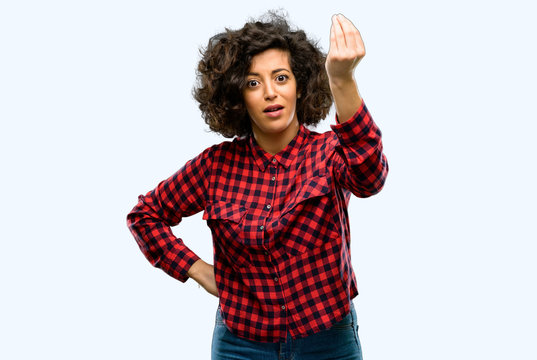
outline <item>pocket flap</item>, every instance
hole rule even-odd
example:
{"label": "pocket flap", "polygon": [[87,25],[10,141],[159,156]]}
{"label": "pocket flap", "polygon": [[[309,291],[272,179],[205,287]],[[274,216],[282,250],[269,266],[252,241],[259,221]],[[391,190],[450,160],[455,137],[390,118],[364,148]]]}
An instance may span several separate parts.
{"label": "pocket flap", "polygon": [[239,223],[246,212],[246,207],[242,205],[234,203],[221,201],[214,202],[208,203],[204,211],[202,219],[204,220],[213,219],[223,219],[233,221]]}
{"label": "pocket flap", "polygon": [[292,210],[299,204],[304,201],[315,197],[327,195],[330,191],[330,187],[326,176],[318,176],[308,179],[307,181],[299,190],[294,200],[289,202],[281,214],[284,214]]}

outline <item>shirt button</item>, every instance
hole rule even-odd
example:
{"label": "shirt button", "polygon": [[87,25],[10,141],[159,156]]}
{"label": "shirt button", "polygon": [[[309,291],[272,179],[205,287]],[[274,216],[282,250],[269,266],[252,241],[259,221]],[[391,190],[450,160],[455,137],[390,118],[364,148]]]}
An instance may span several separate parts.
{"label": "shirt button", "polygon": [[275,181],[276,177],[274,176],[270,179],[273,181]]}
{"label": "shirt button", "polygon": [[268,256],[269,254],[269,252],[268,251],[264,251],[264,254]]}
{"label": "shirt button", "polygon": [[264,226],[262,225],[258,228],[261,230],[265,229],[264,228]]}
{"label": "shirt button", "polygon": [[285,305],[282,305],[281,308],[283,310],[287,309],[286,308]]}
{"label": "shirt button", "polygon": [[278,282],[278,277],[274,277],[274,281],[277,282]]}
{"label": "shirt button", "polygon": [[270,209],[271,207],[271,205],[269,204],[265,206],[267,207],[265,208]]}
{"label": "shirt button", "polygon": [[277,161],[276,158],[273,158],[272,161],[274,163],[278,162]]}

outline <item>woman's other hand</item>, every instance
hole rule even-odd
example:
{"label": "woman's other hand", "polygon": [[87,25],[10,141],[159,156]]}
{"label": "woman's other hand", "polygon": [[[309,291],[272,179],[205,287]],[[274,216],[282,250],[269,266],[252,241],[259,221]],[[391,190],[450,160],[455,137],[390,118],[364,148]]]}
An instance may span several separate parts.
{"label": "woman's other hand", "polygon": [[192,265],[188,272],[189,277],[193,279],[200,285],[208,292],[213,295],[217,297],[219,296],[216,284],[214,270],[214,266],[207,263],[200,259]]}

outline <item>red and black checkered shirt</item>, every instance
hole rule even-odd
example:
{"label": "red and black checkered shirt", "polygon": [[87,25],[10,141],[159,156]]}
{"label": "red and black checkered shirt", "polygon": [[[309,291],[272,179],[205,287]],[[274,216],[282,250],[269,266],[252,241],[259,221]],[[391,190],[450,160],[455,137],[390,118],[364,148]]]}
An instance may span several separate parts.
{"label": "red and black checkered shirt", "polygon": [[332,130],[321,134],[301,126],[295,138],[278,154],[272,155],[261,148],[252,136],[226,141],[208,148],[185,164],[182,168],[145,195],[140,195],[138,203],[127,216],[128,225],[140,248],[150,262],[178,280],[187,281],[189,268],[198,258],[169,227],[179,224],[182,218],[202,211],[213,236],[215,275],[223,317],[228,328],[240,337],[263,342],[285,341],[288,330],[293,338],[303,337],[327,328],[344,317],[350,310],[350,300],[358,294],[355,275],[351,264],[349,222],[347,208],[351,193],[359,197],[369,197],[382,189],[389,166],[382,151],[381,133],[363,104],[350,120],[330,126]]}

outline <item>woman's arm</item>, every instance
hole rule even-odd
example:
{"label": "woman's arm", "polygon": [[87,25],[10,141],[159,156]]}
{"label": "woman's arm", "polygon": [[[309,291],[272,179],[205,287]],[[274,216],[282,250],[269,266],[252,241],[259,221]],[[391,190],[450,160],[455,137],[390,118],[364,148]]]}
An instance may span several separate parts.
{"label": "woman's arm", "polygon": [[336,152],[333,157],[331,166],[336,182],[342,187],[348,189],[358,197],[367,197],[378,193],[384,185],[388,171],[388,164],[383,152],[381,137],[381,132],[372,119],[359,94],[354,75],[354,71],[359,62],[365,55],[365,48],[360,34],[356,27],[346,18],[342,15],[334,15],[332,19],[330,47],[326,62],[326,68],[332,93],[336,107],[338,124],[330,126],[336,134],[339,143],[336,147]]}
{"label": "woman's arm", "polygon": [[159,183],[157,187],[144,195],[140,195],[138,202],[127,216],[127,224],[142,252],[152,265],[161,269],[171,276],[183,282],[187,280],[190,274],[191,267],[201,259],[185,245],[181,238],[176,237],[172,232],[171,227],[179,224],[183,217],[190,216],[204,209],[209,177],[211,170],[212,148],[208,148],[202,153],[186,163],[181,169],[167,179]]}
{"label": "woman's arm", "polygon": [[330,32],[330,46],[326,61],[326,68],[329,79],[329,83],[334,100],[339,123],[344,122],[352,117],[360,107],[362,103],[354,76],[354,70],[360,61],[365,55],[365,47],[358,29],[343,15],[339,14],[332,17],[332,24]]}
{"label": "woman's arm", "polygon": [[217,297],[219,296],[215,279],[214,266],[207,263],[201,259],[199,259],[191,266],[188,272],[188,276],[192,278],[208,292],[213,295]]}

